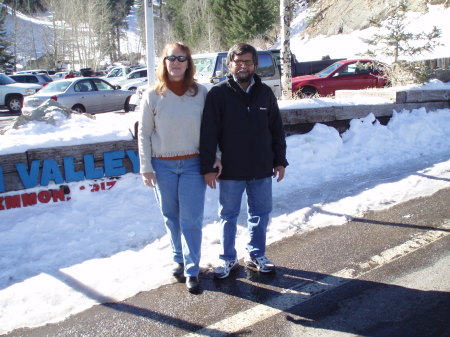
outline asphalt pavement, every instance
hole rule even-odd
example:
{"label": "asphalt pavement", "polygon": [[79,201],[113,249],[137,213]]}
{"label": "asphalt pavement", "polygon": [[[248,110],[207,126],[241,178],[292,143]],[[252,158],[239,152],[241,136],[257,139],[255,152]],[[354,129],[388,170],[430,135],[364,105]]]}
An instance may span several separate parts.
{"label": "asphalt pavement", "polygon": [[[216,336],[393,336],[442,337],[450,335],[450,189],[444,189],[431,196],[412,200],[383,211],[370,212],[343,225],[323,228],[297,234],[270,245],[267,254],[278,266],[275,274],[260,274],[241,266],[226,280],[214,280],[211,270],[205,270],[201,276],[202,291],[198,295],[188,294],[183,283],[175,283],[150,291],[140,293],[122,302],[101,304],[58,323],[31,329],[18,329],[4,336],[66,336]],[[74,282],[72,286],[89,296],[97,296],[94,291]]]}

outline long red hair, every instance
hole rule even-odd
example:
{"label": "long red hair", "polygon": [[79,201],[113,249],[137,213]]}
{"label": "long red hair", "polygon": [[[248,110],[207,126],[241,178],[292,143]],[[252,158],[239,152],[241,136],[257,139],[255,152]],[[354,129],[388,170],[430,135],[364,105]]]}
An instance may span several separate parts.
{"label": "long red hair", "polygon": [[192,59],[192,55],[189,47],[181,42],[175,42],[166,44],[162,52],[156,72],[156,82],[154,87],[156,92],[159,94],[163,94],[167,89],[167,84],[169,81],[168,72],[165,63],[165,57],[168,56],[169,50],[175,49],[177,48],[182,50],[186,54],[187,58],[188,65],[185,73],[183,81],[184,87],[192,93],[192,96],[196,96],[198,92],[198,88],[197,84],[194,79],[195,70],[195,66]]}

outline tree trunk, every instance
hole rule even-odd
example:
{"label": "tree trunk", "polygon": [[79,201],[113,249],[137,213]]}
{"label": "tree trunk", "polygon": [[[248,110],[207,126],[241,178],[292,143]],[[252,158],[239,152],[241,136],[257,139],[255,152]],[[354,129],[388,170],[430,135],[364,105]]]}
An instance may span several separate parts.
{"label": "tree trunk", "polygon": [[292,77],[291,60],[290,37],[290,25],[292,18],[292,14],[294,9],[294,5],[291,0],[280,0],[280,4],[281,38],[281,70],[282,68],[281,81],[282,100],[292,99]]}

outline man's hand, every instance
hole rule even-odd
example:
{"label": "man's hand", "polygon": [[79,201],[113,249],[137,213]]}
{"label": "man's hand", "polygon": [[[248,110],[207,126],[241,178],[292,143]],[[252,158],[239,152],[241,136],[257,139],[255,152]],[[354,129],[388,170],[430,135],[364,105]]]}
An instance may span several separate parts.
{"label": "man's hand", "polygon": [[273,178],[276,178],[278,175],[277,182],[280,182],[284,177],[285,171],[285,167],[281,166],[278,166],[274,168],[274,171]]}
{"label": "man's hand", "polygon": [[215,164],[214,162],[213,168],[217,168],[219,170],[216,172],[211,172],[204,175],[204,179],[205,183],[211,188],[214,189],[217,187],[217,183],[219,180],[219,176],[221,175],[222,169],[221,159],[216,159]]}
{"label": "man's hand", "polygon": [[149,186],[150,187],[155,187],[157,183],[156,177],[154,173],[155,172],[144,172],[146,173],[142,173],[142,177],[145,185]]}

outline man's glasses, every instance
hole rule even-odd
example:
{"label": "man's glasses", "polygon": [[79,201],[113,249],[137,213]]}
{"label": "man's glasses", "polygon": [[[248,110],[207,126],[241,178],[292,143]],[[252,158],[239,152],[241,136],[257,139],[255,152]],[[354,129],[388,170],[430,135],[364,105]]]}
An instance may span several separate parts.
{"label": "man's glasses", "polygon": [[166,56],[165,59],[171,62],[175,62],[173,61],[178,60],[179,62],[183,62],[187,61],[188,57],[186,56],[179,56],[169,55],[171,56]]}
{"label": "man's glasses", "polygon": [[250,66],[254,65],[254,61],[252,60],[234,60],[232,61],[236,66],[240,66],[244,65],[246,66]]}

